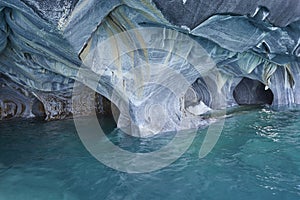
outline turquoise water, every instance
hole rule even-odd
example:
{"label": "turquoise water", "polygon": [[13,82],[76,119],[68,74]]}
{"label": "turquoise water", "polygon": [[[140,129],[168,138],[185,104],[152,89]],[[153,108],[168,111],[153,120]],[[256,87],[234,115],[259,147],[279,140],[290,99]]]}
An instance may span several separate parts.
{"label": "turquoise water", "polygon": [[[120,172],[105,166],[91,156],[82,144],[77,134],[73,121],[69,120],[49,122],[33,121],[9,121],[0,123],[0,199],[5,200],[84,199],[126,199],[130,200],[135,199],[235,199],[300,199],[300,109],[276,111],[265,108],[240,112],[227,117],[221,137],[209,155],[202,159],[198,158],[199,149],[202,143],[206,130],[199,130],[193,143],[187,152],[170,166],[154,172],[141,174],[131,174]],[[161,135],[151,139],[136,139],[123,134],[116,130],[109,134],[110,139],[123,148],[145,152],[162,146],[172,139],[172,134]],[[107,131],[112,130],[114,124],[104,118],[101,122],[106,125]]]}

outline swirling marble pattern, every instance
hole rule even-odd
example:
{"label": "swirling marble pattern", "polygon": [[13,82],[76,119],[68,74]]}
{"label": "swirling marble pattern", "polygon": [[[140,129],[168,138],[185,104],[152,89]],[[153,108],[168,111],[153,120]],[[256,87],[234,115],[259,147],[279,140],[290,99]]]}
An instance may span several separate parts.
{"label": "swirling marble pattern", "polygon": [[[296,1],[251,1],[239,0],[231,1],[215,0],[211,2],[190,0],[184,2],[180,0],[171,1],[145,0],[140,1],[126,0],[54,0],[1,0],[0,8],[0,73],[8,77],[1,89],[1,119],[14,116],[27,117],[45,114],[45,119],[60,119],[75,113],[88,114],[93,107],[83,108],[87,99],[93,98],[88,94],[74,110],[70,104],[74,81],[78,81],[89,87],[93,81],[93,74],[86,80],[80,79],[77,75],[79,69],[97,46],[112,36],[135,28],[156,27],[176,32],[175,37],[179,42],[182,34],[189,38],[181,50],[176,49],[176,45],[171,50],[180,53],[186,53],[186,58],[180,58],[173,54],[158,50],[136,51],[131,54],[120,56],[108,67],[105,62],[87,66],[95,75],[104,74],[94,91],[110,99],[120,110],[119,126],[130,123],[139,129],[143,127],[151,134],[161,131],[168,131],[178,127],[183,118],[189,116],[187,127],[194,127],[199,125],[202,119],[198,112],[192,112],[191,108],[202,108],[217,109],[238,104],[232,92],[242,79],[246,77],[259,82],[271,89],[274,96],[272,105],[300,103],[300,92],[297,88],[299,84],[300,34],[300,3]],[[148,84],[141,98],[135,91],[134,74],[129,71],[141,65],[146,60],[152,64],[164,64],[183,75],[189,84],[184,93],[179,96],[160,86]],[[194,41],[204,49],[216,65],[203,78],[186,62],[199,59],[201,53],[197,52],[190,40]],[[121,100],[114,101],[110,94],[118,87],[119,96],[127,95],[129,108],[123,109]],[[160,126],[158,110],[162,110],[169,118]],[[175,85],[176,79],[166,72],[166,85]],[[157,35],[162,44],[172,44],[166,35]],[[151,68],[153,77],[157,77],[163,70]],[[27,96],[16,92],[16,87],[10,87],[14,84],[26,92]],[[122,42],[126,45],[131,46],[133,41],[125,37]],[[105,49],[106,53],[115,51],[116,45]],[[246,89],[248,93],[254,88],[249,84]],[[44,112],[39,109],[41,106],[35,99],[43,104]],[[260,98],[250,104],[261,103]],[[163,105],[163,109],[156,106],[158,102]],[[95,56],[94,61],[104,61]],[[219,99],[226,99],[225,106]],[[209,84],[209,88],[201,80]],[[143,45],[135,41],[136,45]],[[96,102],[98,107],[102,103]]]}

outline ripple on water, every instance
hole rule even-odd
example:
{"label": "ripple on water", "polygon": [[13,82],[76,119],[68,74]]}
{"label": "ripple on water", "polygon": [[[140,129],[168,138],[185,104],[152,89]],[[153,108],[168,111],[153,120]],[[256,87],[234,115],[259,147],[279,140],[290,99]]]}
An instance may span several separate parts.
{"label": "ripple on water", "polygon": [[[57,121],[48,123],[37,121],[11,121],[0,124],[0,199],[141,199],[287,199],[291,200],[300,198],[300,111],[296,109],[292,110],[274,110],[266,108],[258,108],[256,109],[234,113],[227,119],[219,141],[210,154],[203,159],[199,159],[198,155],[206,130],[200,130],[189,150],[180,158],[170,166],[154,172],[141,174],[128,174],[111,169],[101,164],[87,152],[78,137],[72,120]],[[175,134],[161,135],[151,139],[139,139],[128,136],[115,129],[108,137],[116,144],[125,149],[135,152],[147,152],[156,150],[168,143]],[[114,126],[106,121],[104,126]]]}

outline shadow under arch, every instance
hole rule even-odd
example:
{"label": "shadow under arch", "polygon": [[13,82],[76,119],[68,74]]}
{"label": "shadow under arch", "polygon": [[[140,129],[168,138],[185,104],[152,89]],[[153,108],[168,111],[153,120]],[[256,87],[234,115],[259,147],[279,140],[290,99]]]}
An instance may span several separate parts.
{"label": "shadow under arch", "polygon": [[261,82],[257,80],[249,79],[251,78],[244,77],[235,88],[233,92],[233,96],[236,102],[240,105],[263,105],[267,104],[270,105],[272,104],[274,99],[274,95],[270,88],[266,88],[266,85],[265,85]]}

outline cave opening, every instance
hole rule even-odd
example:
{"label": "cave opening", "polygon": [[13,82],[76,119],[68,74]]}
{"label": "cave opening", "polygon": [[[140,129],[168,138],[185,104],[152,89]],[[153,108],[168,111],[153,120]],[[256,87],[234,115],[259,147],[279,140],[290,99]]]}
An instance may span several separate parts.
{"label": "cave opening", "polygon": [[190,86],[190,87],[186,92],[184,96],[184,106],[185,110],[194,115],[199,115],[203,114],[207,112],[212,109],[210,107],[212,103],[212,99],[211,94],[209,90],[209,86],[205,82],[204,78],[200,77]]}
{"label": "cave opening", "polygon": [[107,98],[98,93],[96,93],[96,95],[95,100],[96,100],[95,104],[96,113],[98,121],[105,134],[109,134],[117,127],[118,119],[119,121],[120,112],[119,108],[111,101]]}
{"label": "cave opening", "polygon": [[45,119],[46,117],[46,112],[44,106],[44,105],[40,100],[36,99],[33,101],[32,108],[32,112],[35,116],[35,118],[41,119]]}
{"label": "cave opening", "polygon": [[233,92],[233,96],[236,102],[240,105],[270,105],[273,103],[274,95],[270,88],[267,88],[262,82],[248,78],[244,77],[235,88]]}

